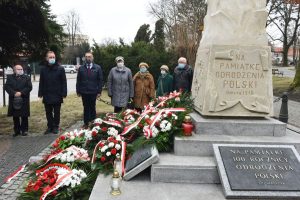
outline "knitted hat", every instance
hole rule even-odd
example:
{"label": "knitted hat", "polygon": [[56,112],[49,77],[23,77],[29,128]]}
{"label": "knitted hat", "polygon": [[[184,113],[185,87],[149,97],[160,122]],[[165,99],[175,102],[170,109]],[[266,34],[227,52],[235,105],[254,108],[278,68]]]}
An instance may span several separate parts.
{"label": "knitted hat", "polygon": [[167,65],[163,65],[159,68],[162,69],[168,72],[169,70],[169,69]]}
{"label": "knitted hat", "polygon": [[147,63],[143,62],[142,61],[139,65],[139,67],[144,66],[147,68],[149,68],[149,65]]}
{"label": "knitted hat", "polygon": [[124,63],[124,58],[121,56],[119,56],[115,58],[115,62],[123,61]]}

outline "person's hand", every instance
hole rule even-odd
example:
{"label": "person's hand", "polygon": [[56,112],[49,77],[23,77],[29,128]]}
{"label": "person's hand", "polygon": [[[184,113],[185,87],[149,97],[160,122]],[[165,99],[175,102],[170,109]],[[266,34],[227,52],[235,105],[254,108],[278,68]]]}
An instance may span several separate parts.
{"label": "person's hand", "polygon": [[15,97],[20,97],[21,96],[21,92],[16,92],[15,95]]}
{"label": "person's hand", "polygon": [[81,94],[79,93],[76,94],[78,95],[76,96],[81,97]]}
{"label": "person's hand", "polygon": [[100,98],[101,97],[101,93],[99,93],[98,95],[97,93],[97,98]]}

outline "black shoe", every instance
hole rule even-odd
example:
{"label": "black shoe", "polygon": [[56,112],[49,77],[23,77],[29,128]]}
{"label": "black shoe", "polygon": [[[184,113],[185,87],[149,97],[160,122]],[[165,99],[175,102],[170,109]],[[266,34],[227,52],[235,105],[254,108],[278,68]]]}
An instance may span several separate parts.
{"label": "black shoe", "polygon": [[26,131],[24,131],[20,134],[23,136],[27,136],[28,134],[28,132]]}
{"label": "black shoe", "polygon": [[15,137],[21,134],[19,133],[21,132],[16,132],[11,136]]}
{"label": "black shoe", "polygon": [[58,128],[54,128],[52,132],[54,134],[58,134],[59,133],[59,129]]}
{"label": "black shoe", "polygon": [[50,134],[52,131],[53,130],[49,128],[43,133],[46,134]]}

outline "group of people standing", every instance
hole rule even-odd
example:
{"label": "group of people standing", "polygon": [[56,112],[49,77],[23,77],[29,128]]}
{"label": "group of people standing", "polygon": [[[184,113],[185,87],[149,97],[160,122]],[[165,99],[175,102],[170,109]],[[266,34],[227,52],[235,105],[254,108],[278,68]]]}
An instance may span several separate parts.
{"label": "group of people standing", "polygon": [[[131,70],[125,66],[124,59],[121,55],[115,58],[116,66],[110,70],[107,81],[108,96],[111,97],[111,103],[114,107],[114,112],[117,113],[128,106],[128,102],[133,102],[134,108],[140,111],[156,96],[163,96],[174,90],[181,90],[187,92],[191,91],[193,72],[192,68],[187,64],[187,60],[183,57],[179,58],[177,67],[175,68],[173,76],[170,73],[167,64],[160,67],[161,73],[157,82],[156,88],[153,77],[148,70],[150,66],[144,62],[139,63],[139,70],[133,77]],[[59,133],[60,115],[60,111],[63,100],[67,95],[67,82],[64,68],[58,64],[54,51],[48,51],[46,55],[46,61],[41,67],[39,84],[38,97],[43,99],[44,106],[47,120],[47,128],[44,134],[54,133],[55,134]],[[14,74],[8,77],[5,85],[5,89],[9,95],[9,101],[8,116],[13,116],[14,126],[14,132],[13,136],[21,135],[26,136],[28,133],[28,118],[30,115],[30,92],[32,89],[32,85],[30,77],[24,74],[22,65],[14,65]],[[101,66],[94,63],[93,55],[90,51],[85,54],[85,64],[79,67],[77,75],[76,90],[77,95],[82,98],[83,108],[83,119],[84,123],[83,128],[87,128],[90,122],[96,118],[96,99],[101,96],[104,79]]]}

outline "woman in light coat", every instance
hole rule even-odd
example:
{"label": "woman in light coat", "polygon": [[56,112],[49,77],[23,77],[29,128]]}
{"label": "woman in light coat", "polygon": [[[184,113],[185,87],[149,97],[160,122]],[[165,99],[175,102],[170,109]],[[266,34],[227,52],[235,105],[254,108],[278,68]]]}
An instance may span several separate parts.
{"label": "woman in light coat", "polygon": [[134,91],[133,82],[131,70],[124,65],[124,58],[120,56],[117,56],[115,60],[117,64],[117,66],[113,67],[110,71],[108,78],[108,94],[110,98],[111,96],[111,102],[114,107],[114,112],[117,113],[127,106],[127,104],[130,98],[133,98],[134,94]]}

